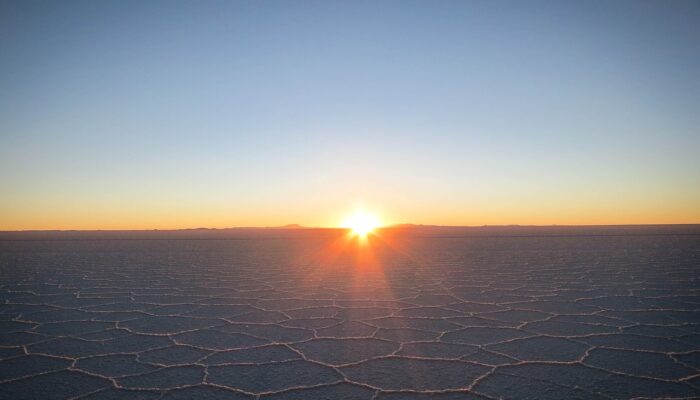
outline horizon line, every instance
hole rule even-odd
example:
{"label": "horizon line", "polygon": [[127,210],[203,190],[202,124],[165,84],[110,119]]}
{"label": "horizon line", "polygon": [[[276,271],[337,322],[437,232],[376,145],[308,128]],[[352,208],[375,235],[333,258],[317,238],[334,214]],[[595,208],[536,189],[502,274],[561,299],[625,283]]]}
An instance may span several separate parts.
{"label": "horizon line", "polygon": [[[352,229],[347,227],[331,226],[305,226],[298,224],[289,224],[277,226],[238,226],[218,228],[205,227],[183,228],[174,228],[118,229],[21,229],[8,230],[0,229],[0,233],[41,232],[151,232],[155,231],[166,232],[191,231],[198,230],[216,231],[252,229],[287,230],[310,230],[315,229],[338,230],[347,230]],[[428,228],[490,228],[545,228],[560,227],[564,228],[587,227],[633,227],[676,226],[700,226],[700,222],[692,222],[688,223],[651,223],[629,224],[547,224],[543,225],[531,224],[516,224],[450,225],[402,223],[379,226],[374,229]]]}

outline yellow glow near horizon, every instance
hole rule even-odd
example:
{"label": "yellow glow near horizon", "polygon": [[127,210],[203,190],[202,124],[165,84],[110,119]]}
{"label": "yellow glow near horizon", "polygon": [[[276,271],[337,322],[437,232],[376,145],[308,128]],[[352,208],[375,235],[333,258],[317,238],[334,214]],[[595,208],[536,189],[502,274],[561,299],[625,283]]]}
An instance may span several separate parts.
{"label": "yellow glow near horizon", "polygon": [[380,219],[374,214],[359,210],[352,215],[346,218],[343,222],[342,227],[351,229],[353,234],[362,237],[364,237],[370,233],[376,228],[380,226]]}
{"label": "yellow glow near horizon", "polygon": [[402,192],[382,192],[380,188],[373,188],[369,204],[355,199],[354,188],[317,190],[318,195],[310,196],[308,191],[287,197],[279,193],[274,201],[265,201],[264,197],[236,199],[231,194],[213,195],[202,187],[198,190],[166,191],[156,187],[149,191],[128,187],[105,191],[97,197],[76,189],[67,190],[59,195],[37,195],[42,189],[10,191],[7,196],[0,196],[0,231],[19,230],[119,230],[254,227],[270,227],[298,224],[307,227],[350,228],[349,221],[357,209],[369,212],[380,218],[375,224],[381,226],[404,223],[459,226],[504,225],[613,225],[636,224],[700,224],[699,190],[692,187],[687,196],[674,196],[661,190],[654,192],[630,192],[613,199],[597,190],[582,194],[567,189],[544,197],[534,193],[527,196],[513,193],[508,196],[474,192],[469,198],[436,193]]}

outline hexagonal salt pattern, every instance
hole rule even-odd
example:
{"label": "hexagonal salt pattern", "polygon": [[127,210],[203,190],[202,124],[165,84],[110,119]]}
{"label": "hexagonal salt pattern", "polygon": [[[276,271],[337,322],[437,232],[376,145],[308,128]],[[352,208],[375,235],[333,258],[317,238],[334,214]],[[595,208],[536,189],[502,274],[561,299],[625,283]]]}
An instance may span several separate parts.
{"label": "hexagonal salt pattern", "polygon": [[371,242],[371,257],[362,257],[357,246],[337,247],[343,233],[331,230],[229,240],[106,240],[28,241],[0,240],[0,399],[336,399],[340,400],[565,399],[700,398],[700,235],[637,234],[512,237],[399,234]]}

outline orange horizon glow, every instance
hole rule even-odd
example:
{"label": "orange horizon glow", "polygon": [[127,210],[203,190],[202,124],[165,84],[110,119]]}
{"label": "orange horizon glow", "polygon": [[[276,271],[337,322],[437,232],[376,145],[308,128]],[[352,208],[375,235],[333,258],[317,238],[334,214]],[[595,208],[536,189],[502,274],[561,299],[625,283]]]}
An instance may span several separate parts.
{"label": "orange horizon glow", "polygon": [[[72,218],[73,213],[64,215],[38,219],[0,218],[0,231],[51,230],[170,230],[204,228],[217,229],[244,227],[280,227],[292,223],[311,228],[348,228],[333,222],[333,218],[318,220],[297,219],[293,217],[255,220],[231,217],[207,218],[180,218],[113,216],[106,216],[102,218],[78,217]],[[407,223],[422,225],[457,226],[480,226],[489,225],[493,226],[514,225],[545,226],[553,225],[570,226],[631,225],[655,225],[700,224],[700,217],[692,216],[688,219],[682,215],[669,214],[651,216],[647,218],[621,215],[607,217],[603,215],[592,217],[546,218],[540,219],[535,217],[511,219],[503,218],[414,218],[386,219],[383,226]]]}
{"label": "orange horizon glow", "polygon": [[[0,199],[0,231],[30,230],[168,230],[202,228],[275,227],[296,224],[306,227],[350,228],[347,219],[359,210],[366,210],[378,219],[371,224],[376,227],[407,223],[429,225],[453,226],[514,225],[615,225],[692,224],[700,223],[700,209],[693,203],[677,199],[666,199],[652,196],[640,197],[635,203],[622,201],[605,203],[563,198],[535,199],[508,202],[501,199],[480,199],[475,197],[462,201],[442,201],[414,196],[376,196],[380,200],[351,202],[343,199],[318,196],[291,198],[285,203],[259,202],[254,204],[218,202],[203,198],[195,200],[174,199],[170,201],[156,197],[146,199],[106,201],[86,198],[56,201],[46,198],[37,198],[19,205],[12,204],[6,199]],[[351,196],[341,192],[338,196]]]}

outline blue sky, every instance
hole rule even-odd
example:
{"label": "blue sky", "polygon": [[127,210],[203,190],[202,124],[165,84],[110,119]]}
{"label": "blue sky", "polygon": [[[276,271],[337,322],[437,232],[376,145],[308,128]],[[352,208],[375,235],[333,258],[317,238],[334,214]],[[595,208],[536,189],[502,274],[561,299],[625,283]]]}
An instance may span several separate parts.
{"label": "blue sky", "polygon": [[700,5],[696,2],[490,2],[425,1],[379,2],[65,2],[1,1],[0,6],[0,185],[4,188],[0,208],[0,229],[166,227],[302,224],[332,225],[359,204],[378,211],[385,221],[452,224],[700,222],[700,31]]}

